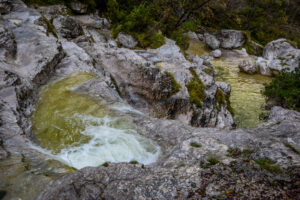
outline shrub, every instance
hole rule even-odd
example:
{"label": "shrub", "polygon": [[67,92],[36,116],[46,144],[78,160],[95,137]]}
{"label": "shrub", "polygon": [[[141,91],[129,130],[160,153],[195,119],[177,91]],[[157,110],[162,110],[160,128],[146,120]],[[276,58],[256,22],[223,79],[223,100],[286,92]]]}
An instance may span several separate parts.
{"label": "shrub", "polygon": [[277,75],[275,77],[270,84],[265,85],[265,91],[262,93],[270,99],[268,100],[275,100],[276,104],[289,109],[294,109],[298,111],[300,111],[300,63],[298,67],[294,70],[296,71],[291,72],[283,71],[281,72]]}
{"label": "shrub", "polygon": [[193,68],[190,68],[190,71],[193,76],[193,77],[189,83],[186,86],[189,92],[190,96],[190,102],[195,104],[198,108],[202,108],[202,105],[205,98],[205,89],[203,84],[196,73]]}

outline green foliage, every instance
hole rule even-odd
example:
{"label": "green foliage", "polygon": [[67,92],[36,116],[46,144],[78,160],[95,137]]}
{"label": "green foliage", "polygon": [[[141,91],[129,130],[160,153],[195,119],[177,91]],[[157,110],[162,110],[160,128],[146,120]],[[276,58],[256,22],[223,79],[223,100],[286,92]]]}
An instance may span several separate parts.
{"label": "green foliage", "polygon": [[264,158],[260,158],[262,159],[258,159],[254,161],[263,169],[273,173],[281,173],[282,171],[282,170],[279,166],[274,164],[271,160]]}
{"label": "green foliage", "polygon": [[191,146],[196,148],[200,148],[202,145],[195,142],[191,142],[190,145]]}
{"label": "green foliage", "polygon": [[281,72],[277,75],[275,77],[270,84],[265,85],[265,91],[262,93],[265,95],[269,98],[275,100],[277,104],[286,108],[293,109],[300,111],[300,65],[296,68],[294,72],[289,72],[285,71]]}
{"label": "green foliage", "polygon": [[110,165],[108,164],[110,163],[106,162],[102,164],[102,166],[107,167]]}
{"label": "green foliage", "polygon": [[160,33],[142,33],[138,34],[135,34],[141,48],[149,47],[155,49],[160,47],[161,46],[165,43],[165,37]]}
{"label": "green foliage", "polygon": [[170,95],[171,96],[175,94],[180,91],[181,86],[176,80],[173,74],[169,72],[167,72],[167,74],[170,78],[172,86],[172,91]]}
{"label": "green foliage", "polygon": [[182,29],[179,29],[171,33],[171,35],[169,37],[175,41],[176,41],[176,43],[183,51],[188,49],[189,45],[189,40],[185,33],[186,32]]}
{"label": "green foliage", "polygon": [[202,105],[205,98],[205,88],[202,82],[199,78],[197,74],[192,67],[191,69],[190,67],[190,71],[193,76],[193,77],[189,83],[186,86],[189,92],[190,98],[190,102],[195,104],[198,108],[202,108]]}

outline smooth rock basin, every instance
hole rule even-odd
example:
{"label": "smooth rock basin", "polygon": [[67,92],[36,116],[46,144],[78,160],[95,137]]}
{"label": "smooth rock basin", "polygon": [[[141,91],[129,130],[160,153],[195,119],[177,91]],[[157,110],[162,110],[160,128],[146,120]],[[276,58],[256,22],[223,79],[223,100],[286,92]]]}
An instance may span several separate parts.
{"label": "smooth rock basin", "polygon": [[102,105],[94,99],[85,95],[79,94],[73,91],[79,85],[91,79],[95,78],[96,74],[79,73],[50,84],[43,88],[40,94],[40,98],[36,106],[36,110],[32,116],[33,128],[34,134],[43,151],[53,156],[57,159],[75,168],[80,169],[87,166],[98,166],[106,162],[125,162],[136,161],[140,163],[147,164],[153,163],[158,159],[160,152],[160,147],[151,140],[141,136],[137,132],[127,116],[122,112],[124,106],[108,105]]}
{"label": "smooth rock basin", "polygon": [[[215,71],[217,75],[215,78],[218,82],[219,81],[225,82],[231,85],[231,92],[230,99],[231,105],[233,109],[234,115],[234,119],[236,123],[238,128],[254,128],[263,121],[259,117],[261,113],[266,112],[264,108],[265,102],[265,98],[261,92],[264,88],[264,84],[271,81],[271,77],[264,76],[259,74],[251,75],[240,72],[238,66],[241,61],[246,59],[249,60],[254,59],[249,56],[242,56],[237,54],[232,51],[225,50],[225,54],[219,59],[214,59],[212,62]],[[200,56],[205,55],[209,55],[209,50],[205,46],[204,42],[195,41],[191,41],[189,48],[187,51],[188,54],[196,55]]]}

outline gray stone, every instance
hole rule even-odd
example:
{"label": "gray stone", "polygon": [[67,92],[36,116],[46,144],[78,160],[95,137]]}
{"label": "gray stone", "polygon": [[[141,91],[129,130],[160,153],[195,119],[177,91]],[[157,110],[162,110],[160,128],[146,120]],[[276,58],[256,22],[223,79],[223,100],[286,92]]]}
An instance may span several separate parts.
{"label": "gray stone", "polygon": [[97,29],[108,29],[110,26],[110,24],[106,18],[100,18],[98,14],[91,14],[89,15],[79,15],[72,17],[77,20],[81,23],[81,24],[85,26],[90,27]]}
{"label": "gray stone", "polygon": [[207,46],[214,50],[219,48],[220,46],[220,42],[215,36],[208,33],[205,33],[204,36],[204,41]]}
{"label": "gray stone", "polygon": [[58,34],[65,38],[69,39],[73,39],[84,34],[83,30],[81,26],[77,21],[70,17],[66,17],[60,16],[53,20],[53,25]]}
{"label": "gray stone", "polygon": [[245,44],[246,40],[245,36],[241,31],[233,30],[221,30],[217,35],[218,40],[220,41],[220,47],[222,48],[229,49],[233,49],[241,47]]}
{"label": "gray stone", "polygon": [[300,50],[295,48],[289,43],[288,43],[286,39],[278,39],[267,44],[264,49],[263,54],[263,58],[264,58],[270,61],[269,66],[272,72],[273,71],[280,71],[284,69],[289,69],[287,70],[293,71],[297,66],[298,68],[300,57]]}
{"label": "gray stone", "polygon": [[215,50],[211,52],[210,51],[210,56],[214,57],[215,58],[220,58],[222,55],[222,53],[220,49],[217,49]]}
{"label": "gray stone", "polygon": [[12,32],[4,27],[5,26],[0,25],[0,59],[2,56],[2,59],[10,59],[14,58],[17,52],[17,47],[15,39],[15,37]]}
{"label": "gray stone", "polygon": [[255,64],[257,68],[262,75],[271,76],[272,76],[271,70],[269,69],[268,65],[269,61],[261,57],[258,57],[255,62]]}
{"label": "gray stone", "polygon": [[132,36],[127,34],[121,33],[119,33],[116,39],[123,47],[132,49],[135,48],[138,43]]}
{"label": "gray stone", "polygon": [[198,40],[199,39],[197,34],[194,32],[190,31],[186,33],[187,37],[191,40]]}
{"label": "gray stone", "polygon": [[253,74],[257,73],[257,66],[254,64],[253,64],[251,60],[243,60],[238,66],[240,71],[243,72],[247,73],[248,74]]}
{"label": "gray stone", "polygon": [[286,39],[278,39],[267,44],[264,49],[263,53],[263,57],[258,57],[256,60],[256,64],[259,68],[261,73],[264,75],[273,76],[279,73],[279,72],[283,70],[292,71],[297,67],[298,67],[300,58],[300,50],[295,48],[289,43],[288,43]]}

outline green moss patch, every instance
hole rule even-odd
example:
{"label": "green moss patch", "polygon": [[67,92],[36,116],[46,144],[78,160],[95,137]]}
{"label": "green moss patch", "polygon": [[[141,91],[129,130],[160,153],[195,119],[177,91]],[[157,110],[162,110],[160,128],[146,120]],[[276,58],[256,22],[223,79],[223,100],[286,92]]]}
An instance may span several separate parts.
{"label": "green moss patch", "polygon": [[204,99],[205,99],[205,88],[202,82],[199,78],[197,74],[193,68],[189,68],[190,71],[193,76],[193,77],[189,83],[186,86],[189,92],[190,98],[190,102],[194,104],[199,108],[202,108]]}
{"label": "green moss patch", "polygon": [[55,29],[51,21],[46,18],[46,17],[42,15],[42,17],[45,22],[47,26],[46,35],[49,36],[50,32],[54,37],[58,38],[58,36],[55,31]]}
{"label": "green moss patch", "polygon": [[262,159],[258,159],[254,161],[263,169],[273,173],[281,173],[282,171],[282,170],[279,166],[274,164],[271,160],[264,158],[260,158]]}
{"label": "green moss patch", "polygon": [[294,147],[290,144],[288,143],[283,144],[292,151],[297,154],[300,155],[300,151]]}
{"label": "green moss patch", "polygon": [[195,142],[191,142],[190,145],[191,146],[196,148],[200,148],[202,145]]}
{"label": "green moss patch", "polygon": [[174,76],[171,72],[166,72],[167,74],[170,78],[172,86],[172,91],[169,96],[170,97],[178,92],[179,92],[179,91],[181,87],[181,86],[176,80]]}
{"label": "green moss patch", "polygon": [[218,158],[211,156],[209,158],[208,156],[207,162],[208,162],[210,166],[218,164],[219,162]]}

